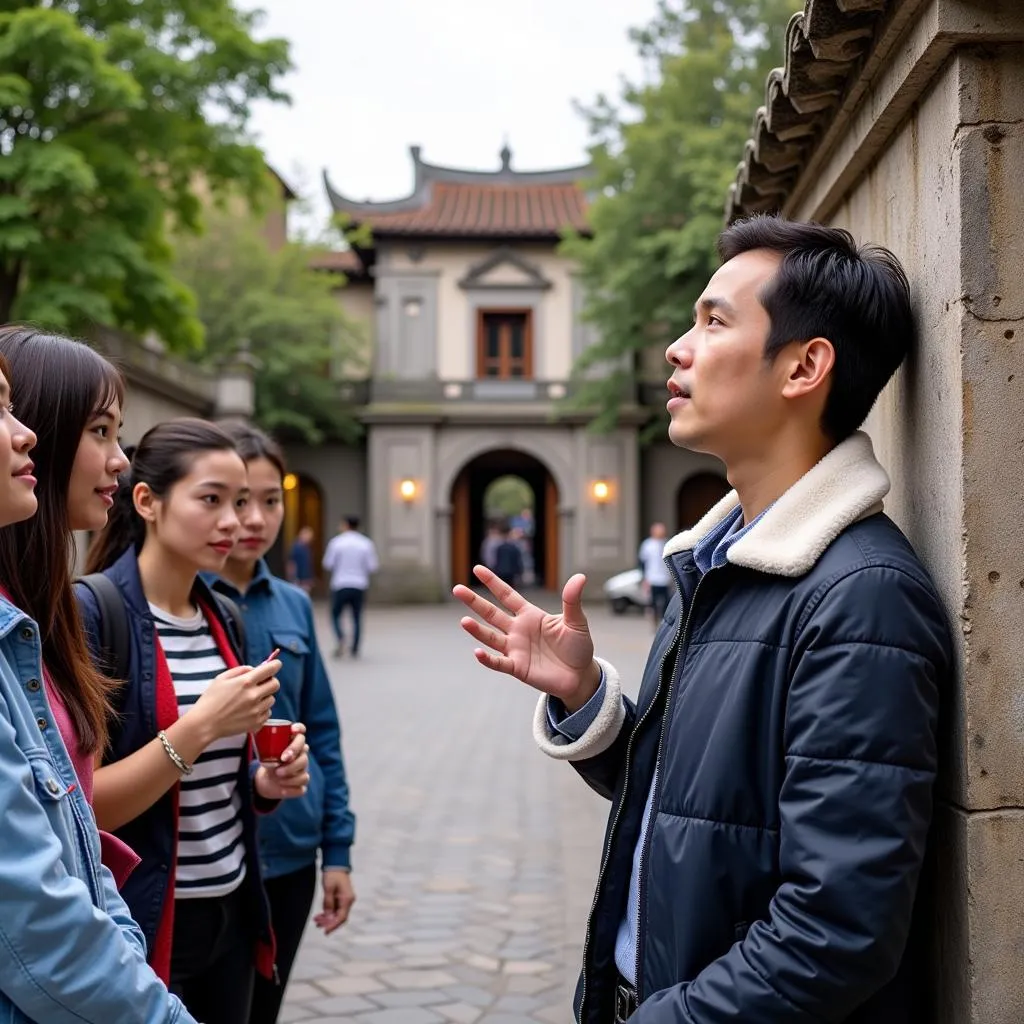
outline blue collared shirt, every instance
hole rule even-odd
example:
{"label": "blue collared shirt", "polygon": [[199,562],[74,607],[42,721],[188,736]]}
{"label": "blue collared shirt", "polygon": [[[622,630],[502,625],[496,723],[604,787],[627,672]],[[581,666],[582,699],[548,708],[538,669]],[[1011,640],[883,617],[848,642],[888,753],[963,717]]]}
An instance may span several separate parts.
{"label": "blue collared shirt", "polygon": [[[642,852],[649,825],[657,776],[652,779],[646,802],[640,833],[634,852],[626,911],[620,924],[616,939],[615,962],[622,977],[635,987],[639,907],[639,887]],[[693,549],[694,562],[702,575],[727,563],[729,548],[745,535],[761,519],[760,515],[748,524],[742,525],[742,508],[738,506],[698,542]],[[586,705],[567,718],[559,702],[548,700],[548,716],[550,727],[571,741],[580,739],[596,718],[604,699],[605,683],[603,677],[597,692]]]}

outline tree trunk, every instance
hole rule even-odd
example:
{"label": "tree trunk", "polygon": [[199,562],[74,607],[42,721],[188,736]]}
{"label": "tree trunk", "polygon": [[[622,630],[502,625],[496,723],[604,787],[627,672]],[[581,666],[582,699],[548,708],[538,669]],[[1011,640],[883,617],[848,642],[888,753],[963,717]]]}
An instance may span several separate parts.
{"label": "tree trunk", "polygon": [[20,259],[0,270],[0,323],[8,323],[12,318],[13,308],[18,292],[23,265]]}

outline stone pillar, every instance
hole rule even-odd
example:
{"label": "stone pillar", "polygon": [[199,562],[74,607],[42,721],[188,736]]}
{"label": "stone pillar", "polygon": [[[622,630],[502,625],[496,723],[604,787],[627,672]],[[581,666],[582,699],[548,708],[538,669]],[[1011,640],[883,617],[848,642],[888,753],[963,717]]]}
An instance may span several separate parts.
{"label": "stone pillar", "polygon": [[[961,434],[949,443],[960,448],[962,503],[955,539],[962,544],[963,600],[958,612],[963,634],[962,688],[950,704],[954,769],[948,777],[939,824],[940,847],[938,981],[945,998],[939,1008],[939,1021],[978,1024],[1016,1024],[1024,1019],[1024,809],[1024,408],[1024,276],[1024,209],[1019,198],[1024,175],[1024,43],[966,49],[957,55],[959,111],[952,149],[958,180],[959,238],[947,238],[948,251],[959,252],[959,285],[948,301],[958,320]],[[1017,38],[1024,38],[1024,8],[1006,6],[1004,30],[1014,21]],[[957,3],[948,14],[962,14],[965,27],[975,18]],[[919,386],[931,386],[925,369]]]}
{"label": "stone pillar", "polygon": [[1024,641],[1024,232],[1024,4],[997,1],[930,0],[892,46],[890,60],[862,82],[862,99],[838,118],[830,150],[798,184],[785,212],[794,217],[829,222],[896,251],[910,275],[921,335],[918,351],[881,396],[867,424],[880,458],[894,479],[886,509],[903,528],[928,566],[946,603],[959,655],[959,673],[945,700],[944,744],[932,847],[935,875],[926,883],[933,948],[930,1020],[940,1024],[1020,1024],[1024,1019]]}
{"label": "stone pillar", "polygon": [[258,362],[249,349],[249,342],[243,339],[239,344],[236,353],[222,364],[216,378],[214,418],[222,420],[227,419],[251,419],[255,411],[255,391],[254,378]]}

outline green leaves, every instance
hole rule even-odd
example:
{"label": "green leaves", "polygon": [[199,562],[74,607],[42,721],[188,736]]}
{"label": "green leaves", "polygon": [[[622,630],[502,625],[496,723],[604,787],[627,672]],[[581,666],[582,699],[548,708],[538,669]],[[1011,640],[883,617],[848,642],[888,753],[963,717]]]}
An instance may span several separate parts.
{"label": "green leaves", "polygon": [[246,339],[256,360],[256,420],[267,429],[315,443],[329,436],[351,441],[361,432],[352,410],[341,400],[334,370],[343,366],[355,372],[365,363],[366,343],[358,328],[346,319],[334,294],[338,282],[329,275],[309,269],[314,248],[294,243],[272,251],[255,220],[223,210],[209,213],[206,233],[200,237],[182,236],[178,241],[175,271],[195,294],[199,318],[205,331],[206,361],[214,364],[235,354],[241,340]]}
{"label": "green leaves", "polygon": [[65,330],[82,331],[98,320],[141,334],[153,330],[178,351],[196,351],[202,336],[190,292],[172,277],[168,227],[196,230],[199,220],[198,182],[214,194],[236,186],[254,201],[266,185],[263,157],[246,136],[250,102],[258,98],[283,99],[275,83],[289,67],[286,42],[252,38],[257,15],[237,11],[230,0],[50,0],[45,6],[30,0],[0,0],[0,263],[0,321],[28,317]]}
{"label": "green leaves", "polygon": [[[645,82],[626,86],[618,107],[601,97],[588,111],[595,175],[591,187],[596,197],[590,211],[592,237],[568,237],[562,251],[577,260],[589,297],[583,316],[599,328],[600,341],[581,355],[573,372],[583,382],[571,406],[601,410],[591,424],[598,432],[615,427],[621,393],[632,380],[664,377],[663,349],[692,323],[692,305],[716,267],[715,240],[723,225],[724,200],[771,67],[783,59],[782,41],[789,15],[803,4],[798,0],[661,0],[655,20],[631,34],[647,64]],[[608,376],[592,378],[596,366]]]}

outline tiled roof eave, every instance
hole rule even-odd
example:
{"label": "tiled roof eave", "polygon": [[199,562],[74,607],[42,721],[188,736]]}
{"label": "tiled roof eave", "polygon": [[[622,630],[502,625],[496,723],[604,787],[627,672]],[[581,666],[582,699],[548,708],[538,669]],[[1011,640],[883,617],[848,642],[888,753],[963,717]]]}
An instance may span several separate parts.
{"label": "tiled roof eave", "polygon": [[841,105],[856,73],[873,47],[879,28],[901,0],[807,0],[803,11],[794,15],[787,27],[784,67],[771,71],[766,83],[765,102],[755,115],[751,133],[727,197],[726,218],[728,222],[759,212],[774,212],[782,209],[811,153]]}

